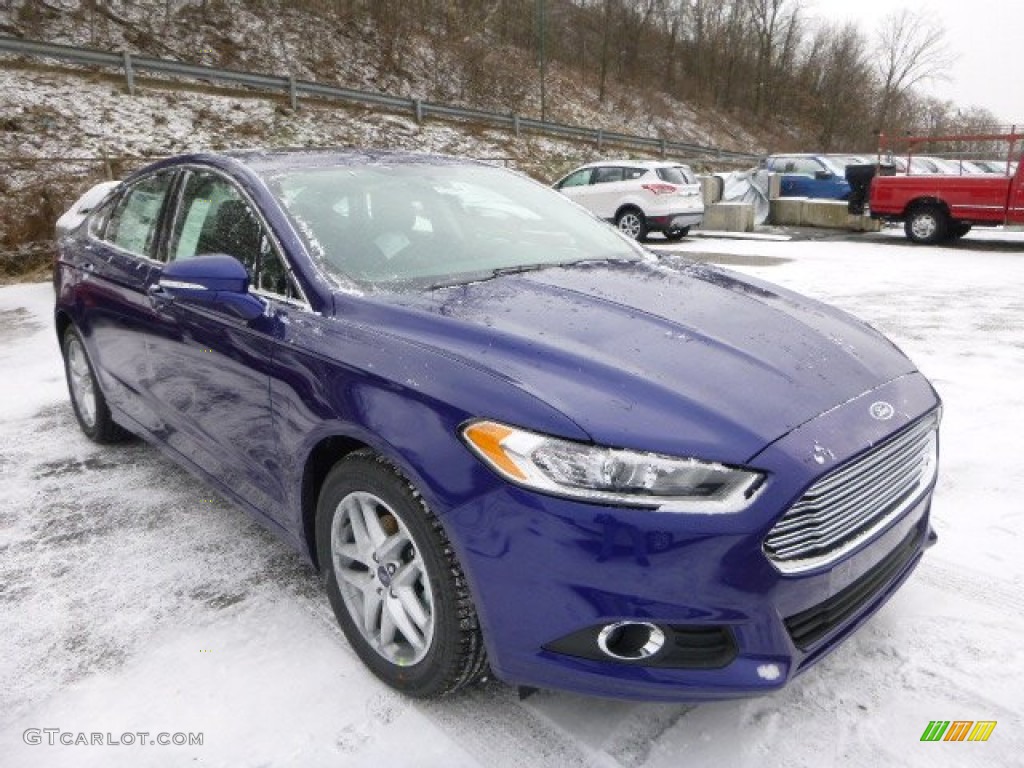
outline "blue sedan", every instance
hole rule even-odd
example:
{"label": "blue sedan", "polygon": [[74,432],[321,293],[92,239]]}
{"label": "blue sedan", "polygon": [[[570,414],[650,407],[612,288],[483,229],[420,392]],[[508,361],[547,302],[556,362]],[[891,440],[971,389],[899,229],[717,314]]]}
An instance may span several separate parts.
{"label": "blue sedan", "polygon": [[838,311],[770,284],[699,264],[655,257],[553,191],[518,174],[475,162],[433,156],[331,151],[276,151],[182,156],[136,172],[59,244],[55,317],[74,411],[84,434],[101,444],[138,434],[288,541],[319,570],[341,628],[365,664],[384,682],[412,696],[438,696],[470,685],[489,670],[511,684],[648,700],[700,700],[759,694],[777,689],[843,641],[905,581],[934,537],[928,515],[937,470],[940,399],[910,361],[879,333]]}

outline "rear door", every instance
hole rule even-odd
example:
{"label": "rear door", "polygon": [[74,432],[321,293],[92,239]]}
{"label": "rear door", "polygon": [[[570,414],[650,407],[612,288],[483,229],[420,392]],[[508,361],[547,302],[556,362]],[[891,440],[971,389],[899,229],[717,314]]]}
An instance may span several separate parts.
{"label": "rear door", "polygon": [[620,166],[602,166],[594,169],[588,194],[590,202],[588,206],[594,213],[602,218],[609,220],[613,219],[620,201],[625,194],[624,181],[627,177],[627,169]]}
{"label": "rear door", "polygon": [[81,270],[77,289],[81,311],[79,322],[104,393],[114,410],[128,416],[150,431],[156,426],[151,398],[145,386],[150,374],[146,350],[149,336],[166,332],[167,322],[153,307],[147,295],[148,288],[158,278],[160,265],[158,259],[164,220],[177,172],[166,169],[133,181],[112,201],[90,217],[85,230],[72,245],[75,255],[76,269]]}

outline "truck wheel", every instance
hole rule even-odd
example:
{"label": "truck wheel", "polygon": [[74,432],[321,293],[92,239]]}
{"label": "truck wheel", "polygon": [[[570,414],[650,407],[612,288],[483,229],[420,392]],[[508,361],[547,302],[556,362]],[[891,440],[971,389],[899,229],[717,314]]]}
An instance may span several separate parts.
{"label": "truck wheel", "polygon": [[949,222],[947,216],[939,207],[930,205],[915,207],[908,216],[905,222],[905,234],[913,242],[923,244],[933,244],[941,241],[946,238]]}

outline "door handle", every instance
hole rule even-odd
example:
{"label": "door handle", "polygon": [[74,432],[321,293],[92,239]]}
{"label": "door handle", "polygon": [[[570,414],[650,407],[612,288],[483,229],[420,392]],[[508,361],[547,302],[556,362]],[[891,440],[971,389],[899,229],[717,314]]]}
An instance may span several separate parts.
{"label": "door handle", "polygon": [[149,286],[146,292],[151,304],[155,307],[159,307],[164,305],[173,301],[173,296],[158,283]]}

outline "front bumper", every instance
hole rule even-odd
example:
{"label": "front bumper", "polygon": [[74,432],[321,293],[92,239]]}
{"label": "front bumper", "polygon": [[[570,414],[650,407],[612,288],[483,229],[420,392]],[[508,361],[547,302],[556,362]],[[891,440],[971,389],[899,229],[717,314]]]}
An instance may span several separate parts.
{"label": "front bumper", "polygon": [[[509,683],[615,697],[651,700],[694,701],[745,696],[776,690],[831,650],[875,612],[907,578],[934,537],[929,525],[931,488],[889,525],[838,562],[799,574],[783,574],[769,562],[761,546],[771,526],[818,477],[938,406],[937,397],[922,376],[914,374],[887,384],[801,426],[751,460],[750,465],[769,473],[770,481],[753,506],[739,515],[692,515],[590,505],[536,494],[506,485],[450,512],[446,521],[474,592],[494,674]],[[734,648],[715,663],[673,667],[581,657],[551,650],[565,637],[622,620],[639,620],[670,628],[726,631]],[[879,422],[867,417],[867,405],[880,398],[896,405],[899,422]],[[820,462],[823,444],[831,457],[824,467]]]}

